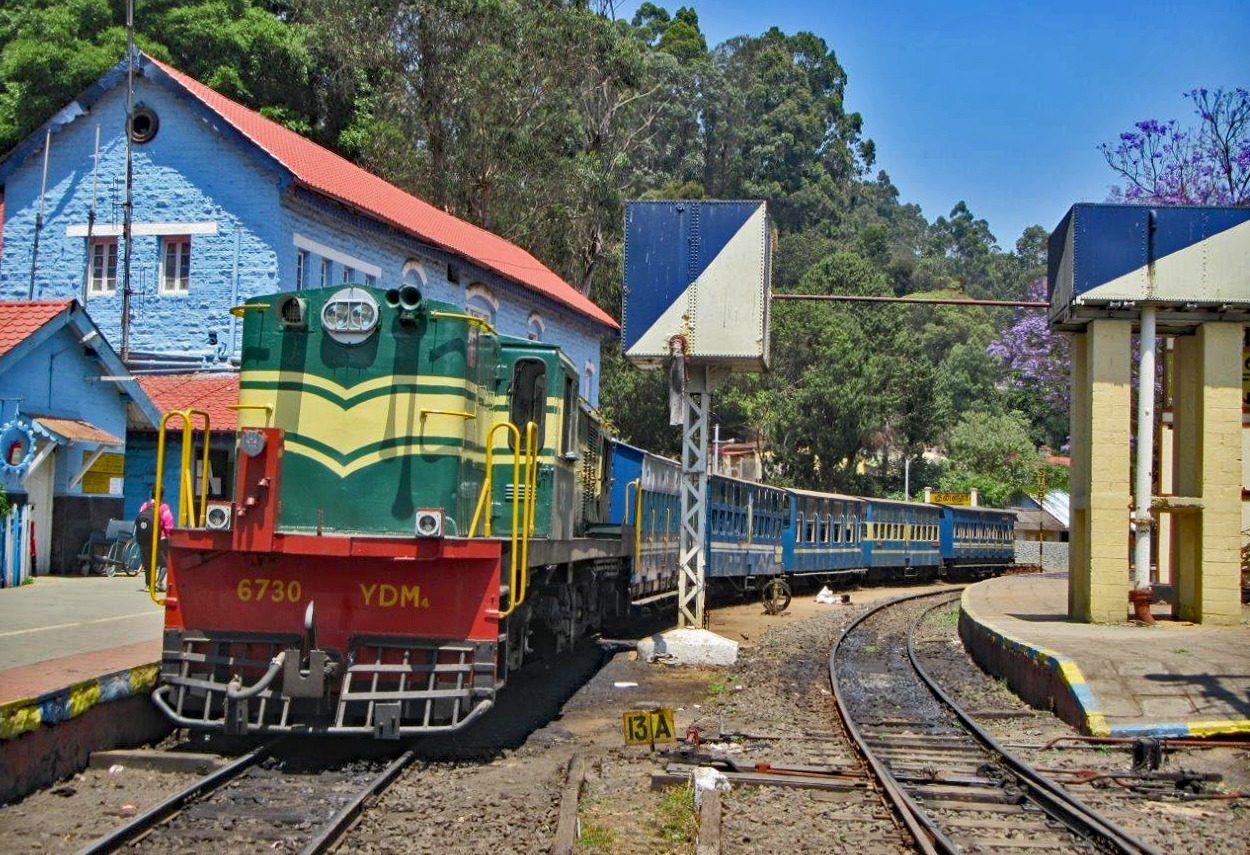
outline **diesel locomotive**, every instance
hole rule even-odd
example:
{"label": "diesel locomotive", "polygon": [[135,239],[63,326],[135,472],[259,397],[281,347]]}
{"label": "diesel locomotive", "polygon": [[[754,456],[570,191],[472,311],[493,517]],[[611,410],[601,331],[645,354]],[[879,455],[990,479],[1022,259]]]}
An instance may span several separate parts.
{"label": "diesel locomotive", "polygon": [[[679,464],[619,442],[579,395],[578,372],[557,344],[506,337],[460,307],[427,299],[413,286],[391,289],[348,285],[258,297],[237,308],[243,320],[235,477],[230,501],[198,501],[189,429],[184,432],[179,504],[189,516],[169,537],[161,684],[153,698],[175,725],[238,734],[300,731],[394,738],[462,729],[490,709],[509,674],[537,651],[559,652],[609,619],[675,594],[679,510]],[[714,476],[709,485],[706,565],[709,585],[770,591],[773,605],[796,576],[928,577],[960,564],[986,573],[1012,563],[1011,513],[814,493]],[[165,424],[161,427],[158,470],[164,466]]]}

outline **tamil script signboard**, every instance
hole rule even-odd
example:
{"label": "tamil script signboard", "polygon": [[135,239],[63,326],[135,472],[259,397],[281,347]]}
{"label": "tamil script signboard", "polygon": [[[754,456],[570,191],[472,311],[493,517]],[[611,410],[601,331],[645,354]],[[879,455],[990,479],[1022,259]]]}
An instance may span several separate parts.
{"label": "tamil script signboard", "polygon": [[924,501],[928,503],[955,506],[976,506],[978,502],[977,491],[947,491],[926,489]]}

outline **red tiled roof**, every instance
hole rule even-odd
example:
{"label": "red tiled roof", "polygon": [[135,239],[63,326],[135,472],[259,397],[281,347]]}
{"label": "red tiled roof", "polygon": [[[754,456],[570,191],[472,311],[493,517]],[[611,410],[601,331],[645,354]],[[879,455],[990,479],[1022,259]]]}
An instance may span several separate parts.
{"label": "red tiled roof", "polygon": [[124,440],[111,434],[99,427],[83,420],[62,418],[36,415],[35,419],[38,424],[55,433],[72,441],[92,442],[117,446],[124,446]]}
{"label": "red tiled roof", "polygon": [[[239,378],[237,374],[190,374],[168,375],[135,375],[141,387],[163,414],[171,411],[190,408],[202,410],[209,414],[210,426],[213,431],[234,431],[238,425],[236,412],[227,406],[238,403],[239,391]],[[176,421],[172,424],[176,427],[181,423]]]}
{"label": "red tiled roof", "polygon": [[0,358],[6,354],[50,321],[60,312],[69,309],[72,300],[59,300],[57,301],[28,301],[0,302]]}
{"label": "red tiled roof", "polygon": [[570,308],[595,321],[615,329],[619,325],[606,312],[523,249],[501,237],[458,218],[393,185],[298,134],[229,99],[182,72],[150,57],[146,58],[186,89],[189,93],[289,170],[300,184],[316,192],[355,207],[411,235],[451,251]]}

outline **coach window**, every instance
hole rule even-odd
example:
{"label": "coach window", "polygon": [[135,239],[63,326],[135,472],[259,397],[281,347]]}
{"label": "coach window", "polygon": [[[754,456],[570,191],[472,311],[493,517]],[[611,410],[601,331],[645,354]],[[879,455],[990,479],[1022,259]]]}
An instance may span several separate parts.
{"label": "coach window", "polygon": [[542,449],[545,439],[546,379],[546,363],[541,360],[531,359],[518,360],[514,367],[510,413],[510,420],[520,430],[523,442],[525,436],[527,423],[532,422],[537,425],[537,442],[538,450]]}

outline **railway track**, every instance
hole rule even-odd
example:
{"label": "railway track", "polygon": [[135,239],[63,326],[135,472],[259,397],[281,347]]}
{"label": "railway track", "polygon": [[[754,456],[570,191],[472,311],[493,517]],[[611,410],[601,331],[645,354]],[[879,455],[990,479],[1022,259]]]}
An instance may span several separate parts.
{"label": "railway track", "polygon": [[949,604],[951,597],[943,591],[889,601],[861,615],[846,628],[831,652],[830,673],[836,701],[848,732],[924,853],[1080,851],[1160,855],[1155,849],[1126,832],[1008,752],[966,714],[929,676],[916,654],[913,637],[916,626],[930,610]]}
{"label": "railway track", "polygon": [[303,761],[292,751],[290,739],[280,739],[257,748],[204,777],[79,851],[78,855],[100,855],[117,851],[158,853],[208,851],[232,851],[241,844],[251,851],[278,849],[309,855],[329,851],[342,837],[368,801],[379,793],[415,759],[411,750],[390,761],[356,759],[325,763]]}

